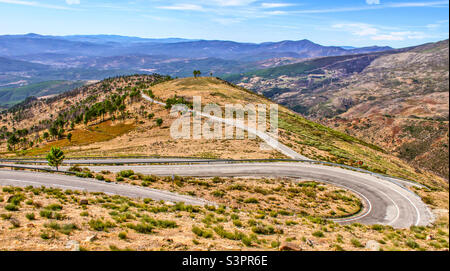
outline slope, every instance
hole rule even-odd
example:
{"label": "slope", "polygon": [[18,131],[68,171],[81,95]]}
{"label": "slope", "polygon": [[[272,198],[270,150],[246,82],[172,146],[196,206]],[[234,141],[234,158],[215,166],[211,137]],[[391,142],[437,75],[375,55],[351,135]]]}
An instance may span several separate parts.
{"label": "slope", "polygon": [[448,40],[440,42],[395,51],[349,57],[333,57],[317,59],[296,64],[230,77],[233,82],[262,94],[314,120],[381,146],[392,153],[411,163],[414,167],[429,169],[448,179],[448,58]]}

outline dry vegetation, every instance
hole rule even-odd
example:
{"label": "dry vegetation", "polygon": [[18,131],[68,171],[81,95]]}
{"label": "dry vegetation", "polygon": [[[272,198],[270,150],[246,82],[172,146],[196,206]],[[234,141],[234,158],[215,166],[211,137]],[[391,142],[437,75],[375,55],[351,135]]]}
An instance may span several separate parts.
{"label": "dry vegetation", "polygon": [[448,40],[425,45],[405,51],[394,53],[384,53],[367,63],[354,62],[351,67],[361,65],[361,72],[346,72],[333,57],[322,59],[329,62],[315,70],[317,74],[308,74],[289,66],[281,67],[279,76],[273,77],[263,71],[254,73],[254,75],[239,79],[240,85],[260,93],[316,121],[343,132],[379,146],[407,162],[419,171],[425,169],[448,179],[448,154],[449,80],[449,53]]}
{"label": "dry vegetation", "polygon": [[[304,250],[367,250],[366,244],[377,240],[381,250],[437,250],[448,249],[448,213],[442,213],[433,227],[415,227],[405,230],[398,230],[379,225],[368,226],[356,224],[342,226],[322,218],[295,212],[271,212],[267,209],[250,208],[198,207],[153,201],[149,199],[133,199],[117,196],[109,196],[99,193],[88,193],[76,191],[29,187],[25,188],[2,187],[0,193],[0,249],[5,250],[188,250],[276,250],[287,247]],[[319,185],[330,191],[337,189],[326,185]]]}
{"label": "dry vegetation", "polygon": [[[62,146],[67,156],[126,156],[135,155],[158,156],[180,156],[187,157],[247,159],[258,158],[287,158],[274,150],[261,151],[259,139],[227,140],[218,139],[182,140],[171,139],[170,126],[175,118],[169,115],[170,111],[162,106],[143,100],[138,93],[151,91],[157,101],[165,101],[176,96],[182,98],[188,103],[192,102],[193,96],[201,96],[203,105],[215,103],[223,107],[227,104],[270,104],[271,102],[265,98],[216,78],[155,79],[151,76],[141,75],[109,79],[93,85],[46,100],[34,102],[2,115],[2,121],[6,130],[11,131],[13,126],[17,129],[28,129],[25,142],[34,142],[33,148],[19,143],[16,151],[7,151],[7,138],[1,144],[4,150],[3,156],[31,156],[43,154],[52,146]],[[448,183],[428,171],[412,167],[402,160],[387,153],[379,147],[308,120],[283,107],[279,107],[280,141],[300,153],[313,159],[349,165],[417,181],[438,189],[448,190]],[[85,122],[74,123],[75,112],[82,112],[107,99],[113,95],[122,95],[123,99],[124,109],[92,118]],[[64,116],[64,133],[59,137],[43,139],[43,134],[47,131],[49,116]],[[67,133],[72,133],[72,143],[67,140]]]}

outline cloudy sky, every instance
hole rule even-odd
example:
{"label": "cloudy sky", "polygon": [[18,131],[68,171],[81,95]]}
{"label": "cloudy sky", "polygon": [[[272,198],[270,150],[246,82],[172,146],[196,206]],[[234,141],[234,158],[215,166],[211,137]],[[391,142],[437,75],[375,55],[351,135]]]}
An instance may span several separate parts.
{"label": "cloudy sky", "polygon": [[449,37],[449,1],[413,0],[262,0],[118,0],[0,0],[0,34],[18,34],[33,33],[55,35],[94,34],[112,34],[153,38],[179,37],[184,38],[230,40],[242,42],[258,42],[308,39],[324,45],[356,46],[387,45],[394,47],[402,47],[445,39]]}

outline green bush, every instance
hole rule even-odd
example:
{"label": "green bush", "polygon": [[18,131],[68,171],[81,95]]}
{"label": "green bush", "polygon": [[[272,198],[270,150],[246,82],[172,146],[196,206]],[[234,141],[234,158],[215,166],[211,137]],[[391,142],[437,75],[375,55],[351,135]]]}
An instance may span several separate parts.
{"label": "green bush", "polygon": [[152,233],[154,228],[152,225],[143,223],[136,224],[132,224],[130,223],[125,226],[127,227],[134,230],[139,233],[148,234]]}
{"label": "green bush", "polygon": [[40,216],[44,218],[51,219],[53,216],[53,212],[48,210],[44,210],[40,211]]}
{"label": "green bush", "polygon": [[317,231],[312,234],[312,235],[316,237],[320,238],[324,237],[324,233],[321,231]]}
{"label": "green bush", "polygon": [[120,171],[117,175],[124,178],[128,178],[136,174],[134,172],[133,170],[122,170],[124,171]]}
{"label": "green bush", "polygon": [[63,209],[63,207],[59,204],[51,204],[47,206],[44,208],[48,210],[58,211]]}
{"label": "green bush", "polygon": [[252,231],[257,234],[266,235],[270,235],[275,233],[275,229],[271,226],[265,225],[259,225],[252,227]]}
{"label": "green bush", "polygon": [[207,238],[211,238],[213,237],[213,233],[210,230],[202,229],[196,226],[193,226],[192,231],[195,234],[200,237]]}
{"label": "green bush", "polygon": [[120,232],[118,235],[119,238],[123,240],[127,239],[127,235],[126,232]]}
{"label": "green bush", "polygon": [[255,204],[259,203],[259,201],[255,198],[247,198],[249,199],[245,199],[244,202],[244,203]]}
{"label": "green bush", "polygon": [[19,209],[17,205],[13,204],[6,204],[4,208],[8,211],[18,211]]}
{"label": "green bush", "polygon": [[88,223],[91,228],[92,229],[98,231],[106,231],[110,228],[114,228],[115,226],[115,224],[111,222],[107,221],[108,222],[104,222],[100,219],[95,219],[97,220],[92,220]]}

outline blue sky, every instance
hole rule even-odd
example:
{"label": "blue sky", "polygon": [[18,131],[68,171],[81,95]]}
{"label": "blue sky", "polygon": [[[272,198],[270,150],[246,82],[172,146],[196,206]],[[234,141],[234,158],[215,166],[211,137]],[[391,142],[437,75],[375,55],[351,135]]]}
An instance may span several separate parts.
{"label": "blue sky", "polygon": [[232,40],[242,42],[258,42],[308,39],[324,45],[341,45],[355,46],[388,45],[397,48],[445,39],[449,37],[449,1],[428,0],[338,0],[262,0],[123,0],[0,0],[0,34],[16,34],[33,33],[55,35],[94,34],[112,34],[153,38],[178,37],[182,38]]}

